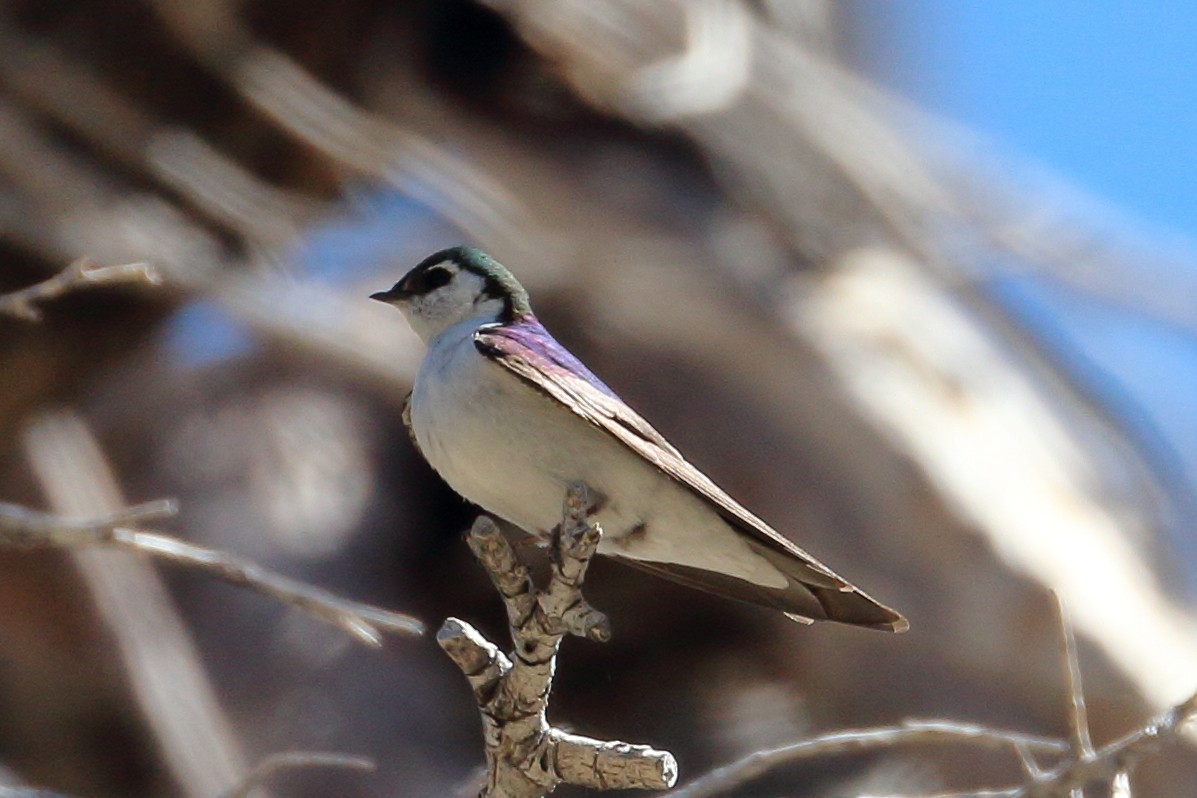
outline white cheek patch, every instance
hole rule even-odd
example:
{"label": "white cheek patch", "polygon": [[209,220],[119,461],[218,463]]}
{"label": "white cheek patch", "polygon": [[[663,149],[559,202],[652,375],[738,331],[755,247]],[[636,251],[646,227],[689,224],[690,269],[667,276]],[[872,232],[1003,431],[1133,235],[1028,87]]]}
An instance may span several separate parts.
{"label": "white cheek patch", "polygon": [[408,315],[410,323],[420,337],[427,341],[454,324],[469,318],[486,316],[490,318],[498,317],[504,307],[503,301],[486,296],[486,281],[480,276],[468,271],[461,271],[453,267],[454,275],[449,283],[424,295],[410,298],[407,304]]}

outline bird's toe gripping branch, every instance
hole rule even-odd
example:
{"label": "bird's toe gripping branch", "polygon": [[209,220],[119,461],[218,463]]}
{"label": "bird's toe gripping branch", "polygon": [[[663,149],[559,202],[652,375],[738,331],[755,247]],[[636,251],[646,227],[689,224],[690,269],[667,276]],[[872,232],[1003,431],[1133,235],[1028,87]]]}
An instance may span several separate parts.
{"label": "bird's toe gripping branch", "polygon": [[677,779],[676,761],[670,753],[619,742],[606,742],[566,733],[548,725],[546,712],[559,644],[565,633],[605,642],[611,636],[607,616],[587,605],[580,588],[602,532],[587,516],[593,504],[587,486],[575,483],[566,494],[562,523],[554,533],[551,575],[545,588],[537,590],[526,568],[492,520],[484,516],[477,519],[469,533],[470,548],[489,573],[506,606],[514,648],[510,658],[468,624],[453,617],[445,621],[437,636],[440,645],[468,678],[481,711],[488,769],[483,798],[540,798],[564,782],[594,789],[671,788]]}

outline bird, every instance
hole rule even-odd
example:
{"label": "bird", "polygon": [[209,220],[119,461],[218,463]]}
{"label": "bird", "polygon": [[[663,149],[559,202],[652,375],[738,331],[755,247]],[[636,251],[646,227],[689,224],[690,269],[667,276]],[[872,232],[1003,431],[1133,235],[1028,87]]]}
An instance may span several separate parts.
{"label": "bird", "polygon": [[560,519],[562,500],[570,484],[583,483],[601,498],[592,515],[603,531],[597,553],[684,585],[779,611],[797,622],[829,621],[898,633],[909,628],[905,618],[844,579],[739,504],[696,467],[548,332],[532,311],[528,293],[507,268],[477,248],[459,245],[430,254],[389,289],[369,296],[398,308],[427,347],[402,413],[413,442],[434,470],[462,497],[544,541]]}

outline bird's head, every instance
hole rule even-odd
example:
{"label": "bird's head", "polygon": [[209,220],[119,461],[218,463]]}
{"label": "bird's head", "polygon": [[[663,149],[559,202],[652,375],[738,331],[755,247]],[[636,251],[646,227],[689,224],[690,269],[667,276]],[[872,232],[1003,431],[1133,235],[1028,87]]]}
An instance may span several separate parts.
{"label": "bird's head", "polygon": [[427,343],[449,327],[469,319],[476,319],[481,323],[498,321],[507,323],[531,313],[527,293],[510,272],[491,257],[472,247],[453,247],[432,254],[411,270],[389,290],[372,294],[370,298],[396,306],[405,316],[415,332]]}

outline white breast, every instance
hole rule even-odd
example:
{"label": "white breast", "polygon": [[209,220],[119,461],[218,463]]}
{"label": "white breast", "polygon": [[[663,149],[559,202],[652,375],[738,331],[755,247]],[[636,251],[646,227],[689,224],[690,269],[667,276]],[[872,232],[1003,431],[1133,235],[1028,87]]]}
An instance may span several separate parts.
{"label": "white breast", "polygon": [[[701,501],[615,439],[542,394],[476,350],[472,337],[479,323],[475,320],[453,326],[432,341],[417,376],[411,398],[411,421],[416,440],[428,461],[453,489],[471,501],[533,534],[542,535],[559,522],[566,488],[572,481],[582,481],[607,497],[597,519],[605,531],[599,551],[641,559],[677,563],[724,572],[770,586],[784,586],[786,580]],[[628,534],[643,527],[646,534]]]}

